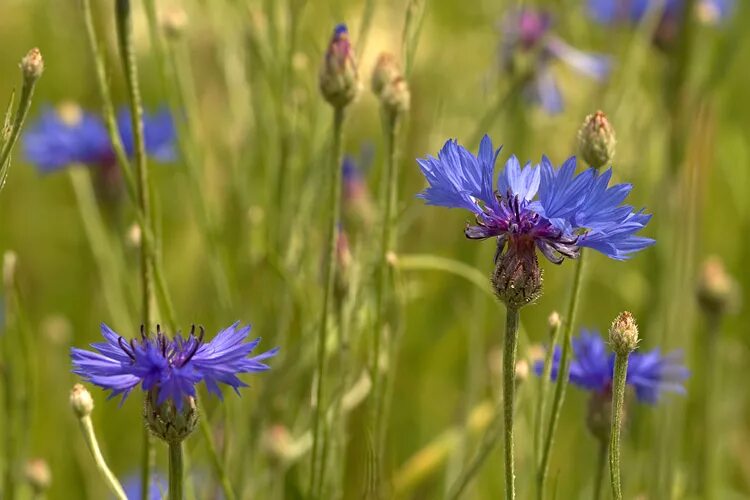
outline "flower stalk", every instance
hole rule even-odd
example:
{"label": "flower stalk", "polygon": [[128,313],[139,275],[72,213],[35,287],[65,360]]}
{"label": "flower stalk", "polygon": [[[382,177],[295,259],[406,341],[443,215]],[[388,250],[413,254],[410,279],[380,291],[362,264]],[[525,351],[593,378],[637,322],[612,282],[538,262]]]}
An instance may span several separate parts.
{"label": "flower stalk", "polygon": [[628,361],[628,355],[616,353],[615,362],[613,384],[613,404],[612,425],[610,435],[610,474],[612,490],[614,500],[623,500],[622,492],[620,468],[620,433],[623,419],[625,390]]}
{"label": "flower stalk", "polygon": [[170,500],[183,500],[183,485],[184,479],[182,441],[169,442],[169,487],[168,491]]}
{"label": "flower stalk", "polygon": [[508,306],[506,313],[506,326],[503,359],[503,402],[505,443],[504,448],[505,472],[505,483],[506,499],[511,500],[515,498],[515,471],[513,425],[514,421],[515,397],[515,372],[518,337],[519,316],[519,309]]}
{"label": "flower stalk", "polygon": [[572,289],[566,316],[563,320],[565,325],[561,358],[555,389],[552,410],[548,423],[548,429],[544,440],[544,444],[537,474],[537,498],[541,500],[544,498],[544,493],[553,443],[565,396],[570,368],[572,344],[572,334],[579,301],[584,265],[584,252],[582,251],[577,261]]}

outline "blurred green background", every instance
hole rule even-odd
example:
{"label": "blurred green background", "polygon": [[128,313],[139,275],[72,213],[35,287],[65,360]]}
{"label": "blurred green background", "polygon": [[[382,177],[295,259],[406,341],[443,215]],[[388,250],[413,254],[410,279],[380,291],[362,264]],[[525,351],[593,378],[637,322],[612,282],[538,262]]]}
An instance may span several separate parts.
{"label": "blurred green background", "polygon": [[[721,324],[717,393],[719,426],[708,445],[700,437],[700,379],[705,325],[693,295],[701,262],[710,254],[718,254],[744,290],[749,287],[750,229],[750,67],[749,4],[740,0],[732,19],[718,27],[696,26],[684,79],[672,78],[676,55],[652,47],[648,34],[628,27],[601,27],[587,17],[582,1],[564,0],[534,2],[554,13],[555,32],[572,46],[613,56],[614,71],[602,85],[554,64],[566,105],[563,113],[552,117],[533,104],[495,105],[510,89],[509,77],[499,71],[500,20],[518,1],[421,1],[157,1],[160,14],[183,8],[189,17],[183,36],[170,44],[195,96],[195,140],[190,144],[201,173],[199,190],[191,186],[183,162],[152,167],[162,231],[165,270],[180,325],[203,324],[211,334],[237,320],[251,323],[266,347],[282,346],[270,372],[250,378],[241,398],[228,393],[222,410],[213,396],[203,398],[233,482],[244,498],[299,498],[305,492],[308,456],[290,462],[274,451],[303,435],[310,425],[310,394],[320,302],[325,220],[323,195],[329,174],[330,109],[317,93],[317,70],[333,24],[345,20],[359,49],[362,12],[372,5],[374,15],[359,66],[365,89],[348,111],[344,151],[356,157],[370,147],[375,155],[366,175],[372,198],[376,201],[384,158],[378,103],[369,90],[369,76],[377,54],[385,49],[400,55],[407,3],[422,21],[410,82],[412,104],[401,133],[398,255],[431,254],[463,262],[489,277],[495,245],[464,239],[465,213],[427,207],[413,196],[425,185],[414,158],[436,153],[446,139],[455,137],[469,148],[481,117],[492,117],[486,131],[503,149],[499,162],[512,153],[535,162],[545,153],[556,165],[574,153],[576,132],[586,114],[603,108],[618,133],[614,178],[635,184],[629,202],[655,214],[645,233],[658,243],[626,263],[591,254],[577,324],[605,332],[617,312],[631,310],[641,323],[642,348],[682,349],[692,373],[686,396],[669,395],[656,407],[630,406],[623,468],[627,498],[692,498],[701,449],[711,445],[721,457],[718,498],[747,498],[750,494],[750,418],[744,370],[750,361],[747,312],[744,308]],[[52,472],[51,499],[107,497],[68,406],[68,391],[77,378],[70,373],[69,348],[96,341],[102,320],[126,337],[103,301],[103,282],[84,230],[68,174],[40,175],[17,150],[7,185],[0,194],[0,249],[15,251],[24,323],[33,342],[31,381],[11,358],[2,361],[30,391],[30,417],[16,428],[0,424],[24,442],[17,469],[30,457],[45,458]],[[452,428],[445,447],[404,496],[441,499],[480,441],[482,432],[463,432],[468,415],[480,402],[495,400],[499,391],[498,360],[505,309],[485,290],[453,273],[404,267],[397,272],[400,303],[395,330],[398,346],[387,367],[395,373],[389,417],[386,474],[393,481],[413,455]],[[97,113],[101,106],[77,0],[3,0],[0,10],[0,100],[19,87],[18,61],[31,46],[41,48],[46,70],[37,87],[30,122],[45,108],[71,100]],[[597,446],[585,427],[587,393],[569,389],[549,474],[558,498],[590,497]],[[137,470],[141,441],[140,400],[132,395],[121,408],[91,387],[96,403],[94,419],[107,461],[121,479]],[[347,302],[355,345],[369,344],[374,279],[371,266],[379,232],[361,222],[348,225],[354,262]],[[538,303],[522,310],[521,355],[547,339],[547,316],[566,307],[573,266],[544,263],[545,291]],[[99,203],[112,239],[123,251],[133,324],[138,324],[137,251],[127,242],[133,211],[125,194],[119,201]],[[532,428],[537,382],[532,376],[521,384],[517,436],[519,497],[532,497],[534,480]],[[350,415],[348,461],[334,464],[346,498],[360,498],[367,461],[366,410],[359,408]],[[140,78],[148,108],[167,102],[140,2],[134,2]],[[115,103],[126,99],[115,47],[112,2],[95,2],[96,25],[104,40]],[[501,451],[498,445],[467,493],[467,498],[499,498],[503,491]],[[201,436],[195,435],[188,443],[199,498],[210,498],[211,475]],[[229,281],[231,303],[221,306],[212,278],[211,260],[218,260]],[[200,204],[207,206],[217,224],[216,249],[201,235]]]}

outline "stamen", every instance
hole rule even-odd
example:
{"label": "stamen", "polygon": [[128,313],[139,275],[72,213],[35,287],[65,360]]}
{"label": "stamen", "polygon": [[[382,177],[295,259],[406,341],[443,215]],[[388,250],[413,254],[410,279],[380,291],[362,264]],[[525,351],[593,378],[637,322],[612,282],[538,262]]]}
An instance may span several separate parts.
{"label": "stamen", "polygon": [[[120,336],[119,338],[118,336],[118,343],[123,352],[133,361],[135,361],[134,350],[130,351],[126,348],[127,343],[125,342],[124,338]],[[131,346],[130,345],[131,349],[133,348],[132,344]]]}
{"label": "stamen", "polygon": [[193,344],[189,353],[181,363],[180,366],[183,366],[190,361],[197,351],[203,342],[205,331],[202,326],[199,327],[200,331],[198,338],[194,337],[195,325],[193,325],[191,329],[191,339],[193,339]]}

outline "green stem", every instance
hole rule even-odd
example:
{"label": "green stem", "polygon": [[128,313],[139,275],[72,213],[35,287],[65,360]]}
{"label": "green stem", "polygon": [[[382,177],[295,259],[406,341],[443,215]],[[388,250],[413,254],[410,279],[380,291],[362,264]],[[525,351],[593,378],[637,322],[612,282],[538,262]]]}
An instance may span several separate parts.
{"label": "green stem", "polygon": [[110,313],[118,328],[131,332],[135,331],[131,322],[131,318],[123,292],[124,286],[122,271],[123,267],[117,258],[117,254],[107,233],[106,226],[97,205],[90,177],[89,172],[82,168],[69,169],[69,174],[86,236],[100,275],[102,293]]}
{"label": "green stem", "polygon": [[196,398],[199,413],[203,416],[199,420],[200,429],[205,441],[210,461],[215,473],[219,478],[221,487],[226,500],[233,500],[236,498],[230,482],[217,451],[214,443],[208,416],[201,404],[199,398]]}
{"label": "green stem", "polygon": [[702,357],[704,369],[703,384],[703,446],[702,469],[699,473],[700,498],[711,499],[716,498],[717,457],[718,445],[716,436],[721,432],[717,420],[717,406],[720,399],[719,386],[716,382],[718,365],[718,338],[720,327],[720,317],[707,317],[709,324],[705,336],[704,351]]}
{"label": "green stem", "polygon": [[375,293],[375,316],[371,357],[371,376],[373,384],[373,396],[372,429],[374,430],[373,485],[377,488],[379,484],[384,444],[382,412],[381,376],[379,366],[381,355],[383,330],[385,326],[385,318],[387,311],[387,296],[386,284],[389,274],[388,253],[393,245],[393,236],[396,223],[395,217],[397,198],[398,169],[396,141],[399,122],[399,117],[397,113],[390,113],[384,109],[383,114],[384,131],[387,145],[387,159],[385,175],[385,187],[381,201],[382,221],[381,243],[378,259],[378,272]]}
{"label": "green stem", "polygon": [[10,166],[10,155],[17,141],[31,105],[33,95],[37,79],[24,77],[21,94],[14,120],[7,142],[4,143],[0,149],[0,191],[4,187]]}
{"label": "green stem", "polygon": [[92,421],[90,416],[88,415],[79,418],[79,423],[85,440],[95,462],[97,469],[101,474],[109,488],[118,500],[127,500],[124,490],[116,477],[109,468],[101,452],[96,438]]}
{"label": "green stem", "polygon": [[571,342],[580,293],[584,266],[584,255],[582,251],[577,262],[572,290],[566,316],[563,320],[565,324],[561,357],[555,389],[552,410],[548,424],[548,429],[545,437],[543,450],[537,477],[537,499],[544,500],[544,491],[554,439],[565,396],[570,368],[572,346]]}
{"label": "green stem", "polygon": [[183,483],[184,479],[182,447],[182,442],[169,442],[169,487],[168,492],[170,500],[183,500]]}
{"label": "green stem", "polygon": [[[1,366],[4,388],[4,413],[3,417],[5,438],[4,443],[4,465],[3,498],[13,500],[15,496],[15,487],[17,471],[17,437],[16,426],[17,418],[15,409],[17,398],[17,383],[13,371],[13,365],[11,365],[12,351],[10,343],[13,337],[10,329],[12,318],[7,317],[4,334],[1,339],[3,350],[3,361]],[[7,289],[6,292],[6,303],[2,305],[7,308]]]}
{"label": "green stem", "polygon": [[506,499],[511,500],[515,498],[515,471],[513,430],[515,399],[515,368],[518,338],[519,310],[507,306],[505,340],[503,359],[503,397],[505,442],[504,447],[505,469],[505,483]]}
{"label": "green stem", "polygon": [[329,189],[328,212],[327,266],[325,272],[325,286],[317,344],[316,389],[315,407],[313,419],[313,446],[311,458],[310,480],[308,490],[313,499],[322,481],[323,470],[319,470],[319,451],[322,445],[321,440],[320,425],[324,425],[322,417],[324,406],[324,383],[326,359],[326,343],[331,302],[333,297],[336,267],[336,248],[341,196],[342,171],[341,167],[342,153],[343,124],[345,117],[345,110],[341,107],[334,107],[332,152],[331,157],[331,185]]}
{"label": "green stem", "polygon": [[[144,234],[150,231],[155,234],[150,208],[150,190],[143,130],[143,113],[132,34],[132,16],[130,0],[116,0],[116,23],[118,44],[127,90],[133,136],[136,180],[137,205],[143,220],[141,228]],[[154,278],[153,273],[156,262],[156,253],[155,248],[142,243],[140,247],[140,267],[141,271],[143,324],[149,329],[153,319],[152,303],[154,295]],[[146,499],[150,480],[150,473],[153,463],[153,440],[147,432],[144,435],[144,448],[142,459],[141,492]]]}
{"label": "green stem", "polygon": [[609,451],[610,459],[610,474],[613,497],[614,500],[623,500],[620,473],[620,433],[623,419],[624,409],[624,402],[628,359],[627,355],[616,354],[615,359],[613,386],[613,406],[612,421],[610,433],[610,447]]}
{"label": "green stem", "polygon": [[550,383],[554,352],[558,340],[561,327],[561,322],[557,321],[551,328],[550,345],[545,354],[544,366],[540,384],[537,406],[537,412],[535,419],[534,447],[536,458],[540,464],[543,451],[543,441],[544,423],[546,412],[546,406]]}
{"label": "green stem", "polygon": [[608,444],[605,438],[604,439],[599,440],[599,448],[596,466],[595,477],[592,496],[594,500],[600,500],[602,495],[602,486],[606,468],[608,453]]}

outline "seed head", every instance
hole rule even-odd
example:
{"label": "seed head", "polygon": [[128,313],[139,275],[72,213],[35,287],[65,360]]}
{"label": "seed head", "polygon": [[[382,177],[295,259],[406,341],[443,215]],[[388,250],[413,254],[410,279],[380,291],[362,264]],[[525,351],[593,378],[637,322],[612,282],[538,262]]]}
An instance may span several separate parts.
{"label": "seed head", "polygon": [[409,109],[410,101],[410,93],[408,85],[395,58],[392,54],[384,52],[379,55],[377,62],[372,75],[371,86],[373,92],[380,100],[385,109],[391,112],[396,113],[404,112]]}
{"label": "seed head", "polygon": [[631,313],[626,311],[619,314],[612,323],[609,333],[610,343],[614,352],[619,355],[626,356],[636,349],[639,339],[638,328],[634,318]]}
{"label": "seed head", "polygon": [[587,116],[578,132],[578,149],[581,156],[587,164],[593,168],[599,168],[611,162],[614,157],[616,142],[615,133],[605,114],[601,110]]}
{"label": "seed head", "polygon": [[73,410],[77,417],[81,418],[89,416],[92,412],[94,407],[93,399],[89,391],[81,384],[75,384],[71,391],[70,398],[70,403]]}
{"label": "seed head", "polygon": [[698,280],[697,293],[697,298],[701,307],[706,314],[714,316],[721,316],[737,309],[739,301],[739,286],[735,280],[728,274],[721,259],[716,256],[711,256],[703,263]]}
{"label": "seed head", "polygon": [[34,82],[42,75],[44,68],[44,62],[40,50],[37,48],[32,48],[22,59],[20,65],[25,82]]}
{"label": "seed head", "polygon": [[354,51],[350,41],[347,26],[339,23],[335,28],[329,43],[319,74],[319,87],[324,98],[335,108],[342,108],[348,105],[357,95],[360,83]]}

